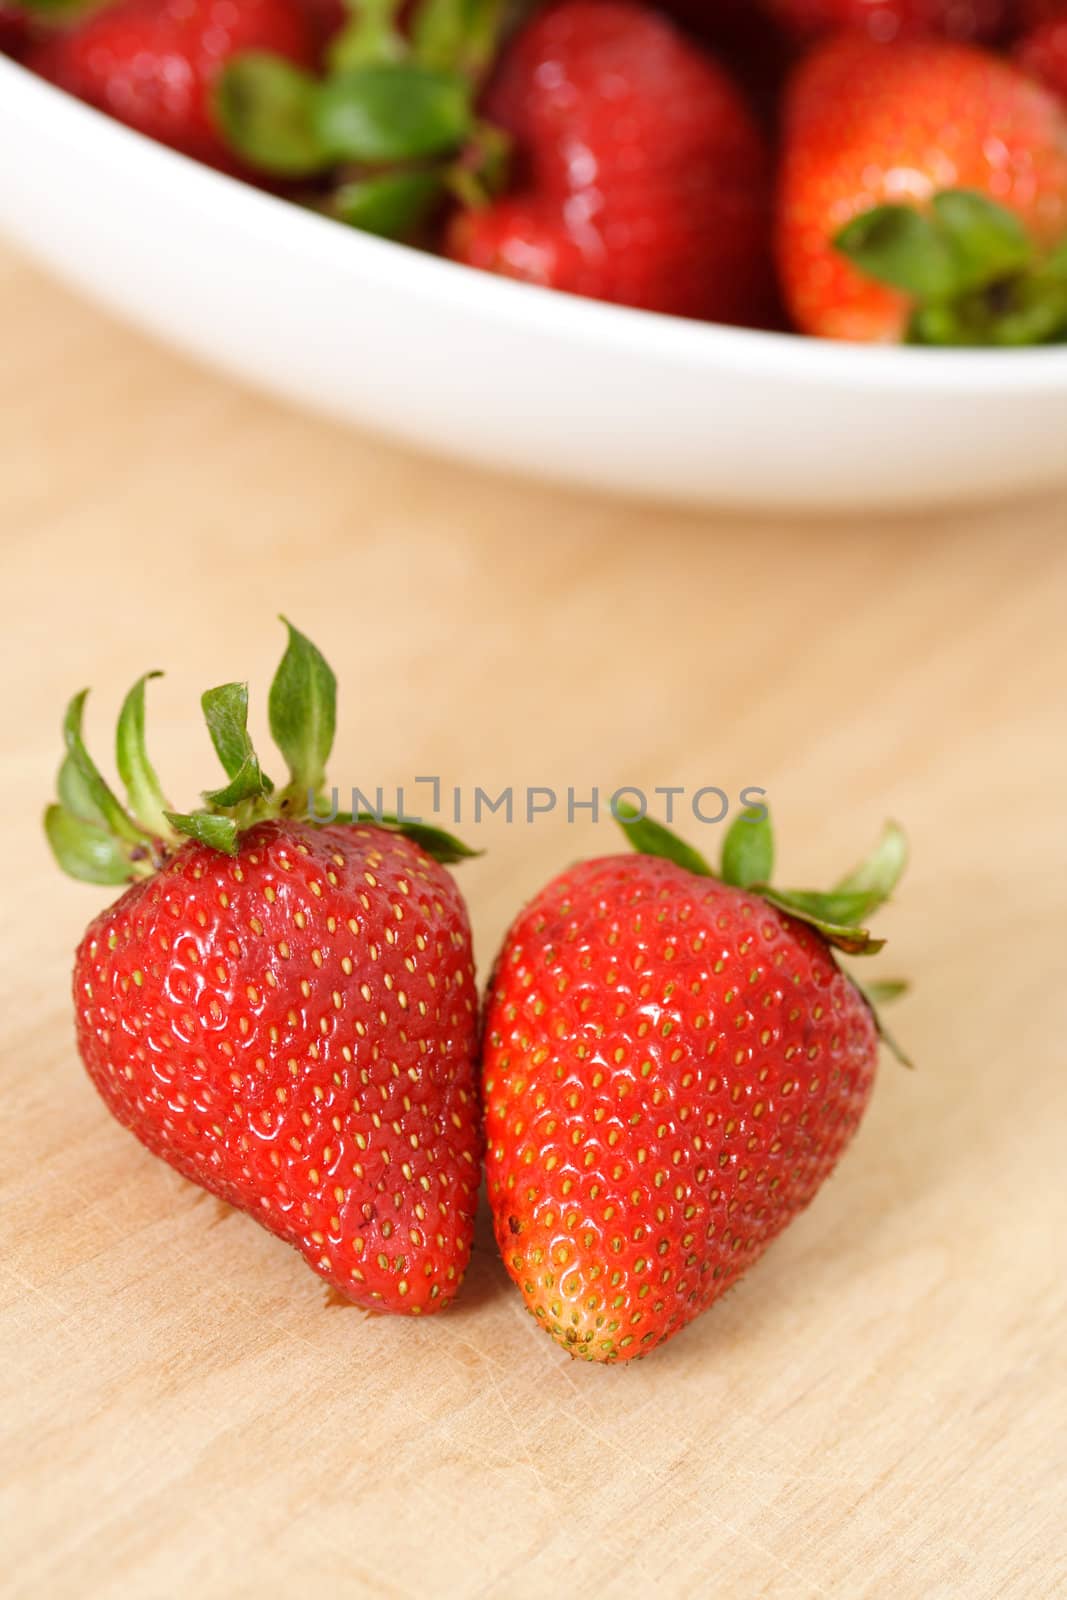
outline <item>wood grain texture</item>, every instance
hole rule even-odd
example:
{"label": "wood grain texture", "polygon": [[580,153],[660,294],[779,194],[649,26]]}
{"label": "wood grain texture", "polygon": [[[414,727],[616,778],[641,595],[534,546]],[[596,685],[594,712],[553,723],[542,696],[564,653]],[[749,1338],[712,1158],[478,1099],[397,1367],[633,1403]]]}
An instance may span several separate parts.
{"label": "wood grain texture", "polygon": [[[2,1544],[7,1593],[52,1599],[306,1595],[395,1597],[714,1596],[718,1600],[1048,1600],[1067,1591],[1064,1116],[1067,1075],[1066,541],[1063,499],[929,520],[785,524],[634,507],[471,474],[303,419],[182,363],[0,254],[4,711],[0,770],[8,803],[2,919]],[[291,1250],[197,1195],[107,1118],[73,1052],[68,985],[72,945],[105,893],[67,883],[51,868],[38,826],[59,757],[59,713],[70,691],[92,682],[88,732],[104,755],[120,694],[144,667],[166,667],[151,704],[153,750],[173,795],[189,796],[211,773],[195,699],[207,684],[250,675],[259,729],[284,609],[324,646],[343,680],[336,779],[389,785],[429,771],[461,785],[764,784],[776,808],[784,878],[820,881],[866,847],[886,814],[907,820],[915,858],[880,967],[918,979],[894,1020],[920,1063],[913,1075],[887,1061],[860,1139],[825,1192],[721,1306],[648,1361],[620,1371],[575,1366],[527,1318],[482,1226],[470,1281],[454,1311],[421,1323],[326,1308],[321,1287]],[[568,859],[616,848],[609,825],[583,820],[469,829],[490,853],[463,869],[483,974],[517,904]]]}

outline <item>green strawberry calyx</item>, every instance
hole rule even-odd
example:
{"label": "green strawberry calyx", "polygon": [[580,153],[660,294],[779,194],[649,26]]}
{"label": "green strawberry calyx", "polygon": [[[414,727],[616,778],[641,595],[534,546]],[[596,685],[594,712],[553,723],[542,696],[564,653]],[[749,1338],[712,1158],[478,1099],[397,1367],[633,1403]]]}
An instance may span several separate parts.
{"label": "green strawberry calyx", "polygon": [[158,673],[144,674],[128,693],[119,715],[116,738],[116,766],[127,796],[125,805],[99,771],[84,742],[82,727],[87,689],[73,696],[63,723],[65,755],[57,777],[57,799],[44,813],[44,832],[59,866],[72,877],[95,884],[122,885],[153,875],[190,838],[230,856],[238,854],[241,835],[257,823],[271,819],[315,820],[314,813],[334,823],[367,822],[409,836],[437,861],[449,865],[477,854],[455,837],[429,825],[389,815],[336,813],[325,802],[326,765],[333,744],[336,724],[336,678],[322,655],[310,640],[284,618],[288,644],[271,685],[268,706],[270,732],[288,767],[288,782],[277,787],[264,772],[248,731],[248,684],[231,682],[206,691],[201,702],[208,731],[225,775],[226,783],[203,794],[201,807],[182,813],[171,809],[147,753],[145,737],[145,688]]}
{"label": "green strawberry calyx", "polygon": [[[634,850],[665,859],[700,877],[713,878],[729,886],[756,894],[781,912],[814,928],[834,951],[853,956],[871,956],[884,948],[885,940],[872,936],[865,924],[891,897],[907,866],[908,850],[905,834],[896,822],[887,822],[871,855],[827,892],[772,888],[775,857],[774,832],[766,806],[747,809],[736,818],[724,837],[719,870],[715,871],[705,857],[662,824],[627,804],[619,804],[613,813]],[[897,979],[860,983],[852,972],[845,973],[869,1005],[884,1043],[905,1066],[913,1065],[881,1021],[879,1007],[906,993],[907,985]]]}
{"label": "green strawberry calyx", "polygon": [[877,206],[854,217],[834,236],[834,247],[864,274],[907,295],[913,301],[906,341],[923,346],[1019,347],[1067,341],[1067,237],[1052,252],[1041,251],[1019,217],[976,190],[951,189],[934,194],[926,206],[891,204]]}
{"label": "green strawberry calyx", "polygon": [[215,114],[229,146],[248,165],[272,177],[306,184],[306,202],[318,211],[369,233],[417,242],[450,197],[468,206],[484,205],[507,186],[509,141],[477,114],[478,91],[506,33],[514,23],[516,6],[508,0],[421,0],[405,30],[398,27],[401,0],[348,0],[349,20],[331,42],[323,75],[317,76],[267,52],[244,52],[228,61],[215,89]]}

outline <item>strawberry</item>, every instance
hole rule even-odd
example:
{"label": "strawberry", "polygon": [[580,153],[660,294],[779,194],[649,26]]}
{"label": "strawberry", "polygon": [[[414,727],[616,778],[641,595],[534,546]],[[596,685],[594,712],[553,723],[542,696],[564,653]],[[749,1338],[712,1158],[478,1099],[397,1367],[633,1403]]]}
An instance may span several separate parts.
{"label": "strawberry", "polygon": [[790,36],[805,41],[836,30],[856,30],[881,43],[932,33],[967,41],[995,40],[1005,26],[1010,11],[1008,0],[763,0],[769,14]]}
{"label": "strawberry", "polygon": [[1015,47],[1015,58],[1022,69],[1041,82],[1063,101],[1067,101],[1067,4],[1060,14],[1040,23],[1025,34]]}
{"label": "strawberry", "polygon": [[761,135],[740,92],[721,68],[664,17],[632,0],[562,0],[537,14],[506,51],[485,100],[486,115],[515,141],[517,170],[513,192],[494,206],[462,212],[451,224],[445,248],[453,258],[488,270],[593,298],[679,315],[737,322],[759,322],[766,314],[767,159]]}
{"label": "strawberry", "polygon": [[858,924],[888,896],[904,868],[904,836],[890,825],[874,858],[828,896],[771,891],[772,847],[769,821],[749,812],[735,823],[725,842],[721,877],[666,829],[628,813],[624,824],[640,853],[585,862],[554,879],[520,914],[505,938],[490,985],[484,1029],[483,1064],[488,1189],[500,1251],[532,1314],[570,1354],[605,1362],[627,1362],[669,1339],[722,1295],[817,1192],[855,1132],[872,1091],[880,1031],[869,997],[837,966],[833,946],[864,954],[881,947]]}
{"label": "strawberry", "polygon": [[198,0],[120,0],[34,45],[26,63],[51,82],[164,144],[225,171],[243,170],[225,144],[212,101],[215,85],[226,62],[241,51],[266,52],[309,67],[315,59],[316,43],[311,25],[297,0]]}
{"label": "strawberry", "polygon": [[323,72],[316,76],[262,51],[248,51],[228,63],[215,90],[215,109],[230,148],[250,167],[271,177],[311,182],[305,198],[321,212],[366,231],[426,244],[451,195],[481,202],[501,187],[506,156],[502,135],[482,123],[475,112],[479,83],[494,55],[507,15],[503,0],[420,0],[415,6],[394,0],[351,0],[349,18],[325,42]]}
{"label": "strawberry", "polygon": [[794,321],[803,332],[839,339],[954,344],[1010,345],[1058,341],[1067,331],[1067,116],[1054,97],[1011,64],[983,51],[939,41],[906,42],[889,49],[845,35],[816,48],[795,72],[786,105],[777,251],[784,293]]}
{"label": "strawberry", "polygon": [[441,1309],[456,1295],[469,1258],[481,1164],[475,1072],[477,1002],[468,918],[457,885],[439,863],[470,853],[447,835],[392,819],[307,821],[307,806],[321,793],[334,724],[334,677],[315,647],[293,628],[270,695],[271,729],[290,766],[289,783],[279,792],[263,774],[246,730],[247,685],[227,684],[204,695],[205,716],[228,780],[193,814],[170,812],[144,750],[144,678],[130,691],[119,721],[118,764],[131,800],[123,807],[90,759],[80,734],[84,693],[73,700],[65,724],[67,754],[44,826],[64,870],[93,882],[131,886],[90,924],[74,958],[77,1043],[89,1076],[115,1117],[176,1170],[292,1244],[337,1293],[366,1308],[415,1314]]}

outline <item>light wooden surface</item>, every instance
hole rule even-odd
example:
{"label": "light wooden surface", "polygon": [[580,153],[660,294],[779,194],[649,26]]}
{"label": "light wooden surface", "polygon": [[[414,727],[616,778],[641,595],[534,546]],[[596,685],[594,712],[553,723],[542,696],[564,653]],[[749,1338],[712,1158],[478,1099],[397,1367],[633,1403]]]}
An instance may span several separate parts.
{"label": "light wooden surface", "polygon": [[[1064,1376],[1067,817],[1065,501],[920,521],[787,524],[636,508],[466,473],[291,414],[180,362],[0,254],[4,708],[1,773],[8,804],[2,902],[2,1402],[5,1592],[50,1600],[198,1596],[696,1597],[1047,1600],[1067,1592]],[[200,1198],[110,1121],[81,1071],[72,1042],[67,976],[76,936],[107,893],[65,882],[51,868],[37,825],[58,762],[60,711],[70,691],[91,682],[89,733],[104,758],[120,694],[145,667],[169,670],[152,692],[152,745],[172,794],[189,797],[213,777],[196,698],[209,683],[251,675],[259,717],[281,641],[280,608],[320,641],[342,677],[341,729],[332,771],[341,784],[394,783],[428,772],[463,785],[763,784],[777,814],[784,879],[820,881],[866,847],[886,814],[908,822],[915,855],[882,968],[918,980],[894,1021],[921,1065],[912,1076],[887,1061],[859,1141],[818,1201],[725,1303],[650,1360],[623,1371],[573,1366],[522,1311],[483,1226],[468,1286],[454,1311],[417,1323],[334,1309],[294,1252]],[[468,830],[491,853],[463,870],[483,974],[518,903],[569,858],[616,848],[610,827],[584,821]]]}

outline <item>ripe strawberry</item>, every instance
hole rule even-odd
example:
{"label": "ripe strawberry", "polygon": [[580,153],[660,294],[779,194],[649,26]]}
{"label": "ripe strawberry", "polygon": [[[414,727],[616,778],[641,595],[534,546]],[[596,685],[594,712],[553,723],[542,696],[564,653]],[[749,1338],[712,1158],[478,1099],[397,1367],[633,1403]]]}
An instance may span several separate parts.
{"label": "ripe strawberry", "polygon": [[723,70],[661,15],[631,0],[563,0],[535,16],[507,50],[486,98],[486,116],[515,140],[518,170],[515,192],[493,206],[460,214],[451,225],[446,248],[456,260],[584,296],[685,316],[740,322],[761,321],[766,313],[767,160],[761,136],[743,98]]}
{"label": "ripe strawberry", "polygon": [[1060,97],[1061,101],[1067,101],[1067,4],[1060,14],[1034,27],[1016,45],[1015,56],[1021,68],[1042,83]]}
{"label": "ripe strawberry", "polygon": [[836,30],[862,31],[875,42],[883,43],[930,33],[941,34],[960,41],[986,41],[995,39],[1002,31],[1009,16],[1009,0],[763,0],[769,15],[791,36],[805,41]]}
{"label": "ripe strawberry", "polygon": [[182,816],[167,810],[143,743],[144,678],[131,691],[119,722],[118,764],[131,797],[124,810],[87,755],[80,730],[84,693],[72,702],[65,727],[68,755],[59,775],[60,802],[46,813],[46,834],[61,865],[77,877],[132,886],[90,925],[76,953],[74,980],[78,1044],[88,1073],[109,1109],[154,1154],[291,1244],[337,1292],[363,1307],[416,1314],[438,1310],[455,1297],[469,1259],[480,1170],[475,1055],[477,1004],[468,918],[454,879],[438,864],[468,853],[445,834],[391,822],[296,820],[321,788],[334,725],[334,677],[311,643],[290,627],[289,644],[270,695],[271,727],[290,767],[290,783],[279,793],[262,773],[246,731],[247,685],[230,684],[204,695],[205,716],[229,780],[198,812]]}
{"label": "ripe strawberry", "polygon": [[245,52],[228,63],[215,88],[215,109],[229,147],[255,171],[286,180],[312,180],[306,198],[318,211],[366,231],[428,245],[449,200],[457,194],[482,200],[501,189],[507,142],[476,116],[477,85],[494,56],[506,13],[502,0],[421,0],[416,7],[393,0],[352,0],[349,19],[327,39],[318,34],[324,72],[317,76],[263,52]]}
{"label": "ripe strawberry", "polygon": [[121,0],[33,46],[26,63],[54,84],[143,133],[187,155],[226,171],[243,171],[224,142],[212,101],[215,84],[227,60],[242,52],[267,52],[306,67],[315,61],[316,41],[308,17],[295,0],[130,0]]}
{"label": "ripe strawberry", "polygon": [[782,287],[799,330],[836,339],[972,344],[1038,343],[1061,337],[1067,326],[1067,117],[1055,98],[1006,61],[969,47],[930,41],[903,43],[890,50],[847,35],[819,47],[797,69],[786,108],[777,249]]}
{"label": "ripe strawberry", "polygon": [[640,854],[585,862],[552,881],[516,919],[499,954],[488,996],[483,1051],[488,1186],[499,1249],[532,1314],[570,1353],[605,1362],[627,1361],[662,1344],[720,1297],[818,1191],[858,1126],[873,1086],[879,1029],[870,1002],[836,964],[831,943],[860,954],[881,948],[858,924],[888,896],[904,868],[904,836],[890,826],[873,860],[827,896],[776,893],[765,887],[772,870],[770,824],[746,813],[727,836],[721,881],[696,852],[650,821],[627,823]]}

